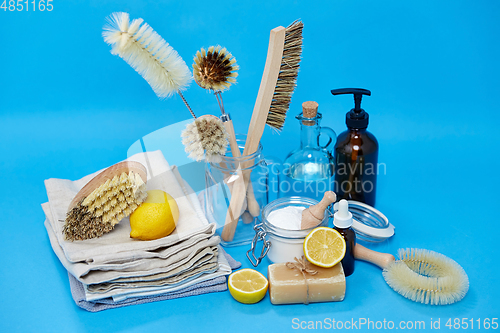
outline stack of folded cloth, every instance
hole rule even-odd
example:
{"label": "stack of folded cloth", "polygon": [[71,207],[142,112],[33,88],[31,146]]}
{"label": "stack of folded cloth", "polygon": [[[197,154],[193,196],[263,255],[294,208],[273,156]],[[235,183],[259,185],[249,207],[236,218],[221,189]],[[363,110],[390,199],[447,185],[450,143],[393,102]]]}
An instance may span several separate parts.
{"label": "stack of folded cloth", "polygon": [[93,312],[118,307],[227,290],[226,276],[241,265],[230,257],[219,245],[220,239],[215,234],[215,224],[209,224],[203,213],[196,195],[189,186],[181,177],[176,167],[170,167],[160,151],[135,154],[127,160],[141,162],[148,170],[147,190],[161,189],[174,197],[179,207],[180,215],[177,227],[170,236],[151,241],[141,241],[130,238],[130,226],[128,218],[123,219],[112,231],[98,238],[81,241],[65,241],[62,231],[69,204],[78,191],[99,172],[75,181],[48,178],[45,182],[49,202],[41,204],[46,216],[45,224],[53,250],[69,274],[72,296],[78,306]]}

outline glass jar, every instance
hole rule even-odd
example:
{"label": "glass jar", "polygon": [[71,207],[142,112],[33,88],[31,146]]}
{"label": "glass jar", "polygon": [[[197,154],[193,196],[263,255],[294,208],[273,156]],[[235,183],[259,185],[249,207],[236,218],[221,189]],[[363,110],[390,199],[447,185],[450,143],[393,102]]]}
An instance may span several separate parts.
{"label": "glass jar", "polygon": [[[238,157],[233,157],[229,149],[220,163],[207,163],[205,175],[205,211],[208,221],[217,225],[217,232],[221,237],[221,244],[224,246],[237,246],[250,243],[254,235],[253,227],[259,223],[261,209],[269,203],[269,185],[271,168],[269,166],[270,162],[265,160],[262,151],[262,145],[259,145],[257,151],[251,155]],[[247,189],[247,197],[244,202],[241,210],[237,213],[239,217],[237,223],[232,240],[222,236],[226,221],[231,200],[233,189],[240,180],[244,173],[249,177],[249,181]],[[242,153],[244,149],[246,136],[242,135],[236,135],[236,141]],[[248,209],[250,199],[253,209]]]}
{"label": "glass jar", "polygon": [[[324,215],[323,220],[317,225],[311,228],[300,230],[289,230],[278,227],[269,222],[268,218],[271,213],[276,210],[291,206],[308,208],[307,207],[318,204],[318,201],[307,197],[302,197],[295,196],[280,198],[269,203],[262,211],[262,223],[255,226],[255,234],[251,249],[247,252],[247,256],[251,263],[256,267],[266,255],[271,263],[293,262],[295,257],[299,258],[304,255],[303,248],[304,239],[313,229],[322,226],[328,226],[330,213],[326,209]],[[258,258],[254,255],[258,240],[263,240],[263,247],[261,253]]]}

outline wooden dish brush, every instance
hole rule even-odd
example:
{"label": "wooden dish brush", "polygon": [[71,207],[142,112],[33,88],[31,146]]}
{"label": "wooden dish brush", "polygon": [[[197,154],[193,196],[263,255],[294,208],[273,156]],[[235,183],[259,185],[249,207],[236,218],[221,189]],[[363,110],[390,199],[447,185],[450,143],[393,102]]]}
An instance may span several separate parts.
{"label": "wooden dish brush", "polygon": [[[237,143],[233,123],[230,114],[225,111],[224,105],[222,97],[222,92],[229,89],[231,85],[236,83],[237,71],[239,68],[233,55],[227,51],[227,49],[220,46],[210,46],[207,51],[203,48],[197,52],[194,58],[193,69],[193,74],[195,82],[202,88],[213,92],[217,99],[218,104],[222,114],[220,118],[228,134],[229,144],[233,158],[237,158],[241,157],[241,152]],[[260,206],[256,200],[250,183],[247,190],[247,195],[248,209],[251,215],[256,218],[260,213]],[[253,219],[249,219],[246,214],[244,222],[249,224]],[[232,193],[232,182],[228,186]]]}
{"label": "wooden dish brush", "polygon": [[130,161],[125,161],[114,165],[106,169],[95,177],[80,190],[70,203],[64,225],[63,229],[63,233],[66,239],[71,241],[95,238],[113,230],[116,224],[125,217],[130,215],[147,197],[146,188],[147,175],[146,169],[141,163]]}
{"label": "wooden dish brush", "polygon": [[442,305],[451,304],[460,301],[467,293],[469,286],[469,281],[467,275],[461,266],[453,260],[437,252],[421,249],[398,249],[399,260],[395,260],[394,256],[390,254],[376,252],[356,243],[354,253],[355,258],[359,260],[367,261],[376,265],[383,269],[383,276],[388,285],[397,292],[403,296],[413,301],[433,305]]}
{"label": "wooden dish brush", "polygon": [[[247,156],[254,153],[257,149],[266,124],[277,130],[282,129],[285,119],[296,84],[301,57],[302,47],[302,38],[303,22],[295,21],[286,28],[280,26],[271,30],[268,51],[264,71],[248,131],[248,135],[243,154]],[[245,170],[235,183],[223,230],[221,234],[223,240],[229,241],[233,239],[240,212],[245,200],[250,174]],[[241,170],[247,169],[248,165],[242,165]]]}

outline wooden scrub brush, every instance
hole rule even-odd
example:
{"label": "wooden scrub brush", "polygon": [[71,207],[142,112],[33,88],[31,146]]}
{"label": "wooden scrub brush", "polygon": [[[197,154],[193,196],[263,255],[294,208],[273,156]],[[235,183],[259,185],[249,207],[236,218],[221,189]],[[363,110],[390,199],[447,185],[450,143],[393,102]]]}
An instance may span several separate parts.
{"label": "wooden scrub brush", "polygon": [[[281,130],[284,124],[286,116],[296,84],[300,64],[302,49],[302,38],[303,22],[295,21],[286,28],[280,26],[271,30],[265,67],[248,131],[248,135],[243,155],[247,156],[254,153],[258,147],[266,124],[277,130]],[[237,223],[234,212],[239,212],[244,203],[250,176],[249,171],[242,172],[245,181],[235,183],[223,231],[221,235],[226,242],[233,239]],[[248,166],[243,165],[242,170]]]}
{"label": "wooden scrub brush", "polygon": [[421,249],[398,249],[399,260],[395,260],[394,256],[390,254],[376,252],[368,249],[356,243],[354,254],[356,259],[370,262],[378,266],[383,269],[383,275],[385,280],[390,287],[403,296],[413,301],[433,305],[442,305],[451,304],[460,301],[467,293],[469,286],[469,281],[467,275],[461,266],[453,260],[437,252]]}
{"label": "wooden scrub brush", "polygon": [[80,190],[71,202],[69,206],[63,229],[63,233],[66,239],[72,241],[89,239],[99,237],[112,230],[116,224],[125,217],[130,215],[147,197],[146,188],[146,182],[147,178],[146,169],[141,163],[129,161],[125,161],[112,166],[108,168],[96,176]]}

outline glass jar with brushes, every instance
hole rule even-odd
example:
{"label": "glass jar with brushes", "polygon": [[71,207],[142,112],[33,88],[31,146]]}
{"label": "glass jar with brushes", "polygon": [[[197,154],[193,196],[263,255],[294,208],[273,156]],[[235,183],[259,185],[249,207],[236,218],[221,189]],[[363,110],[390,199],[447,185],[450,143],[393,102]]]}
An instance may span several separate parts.
{"label": "glass jar with brushes", "polygon": [[[322,114],[318,112],[318,103],[311,101],[302,103],[303,112],[296,117],[300,124],[300,146],[288,154],[284,161],[282,174],[280,175],[279,190],[281,196],[298,196],[307,197],[320,201],[324,192],[331,190],[335,191],[334,186],[334,159],[332,153],[332,149],[336,140],[336,134],[331,128],[319,126],[322,118]],[[320,145],[320,139],[326,137],[327,141],[325,145]]]}
{"label": "glass jar with brushes", "polygon": [[[208,221],[217,225],[217,232],[221,237],[221,245],[226,246],[238,246],[250,243],[254,235],[254,225],[259,223],[261,210],[275,194],[270,189],[272,183],[277,183],[277,173],[273,172],[272,165],[279,162],[264,158],[260,144],[256,152],[247,156],[234,157],[229,149],[220,162],[210,162],[206,164],[204,199],[204,208]],[[243,203],[242,207],[238,207],[236,212],[230,209],[231,197],[240,191],[246,191],[246,198]],[[236,135],[236,142],[241,151],[245,148],[246,135]]]}

